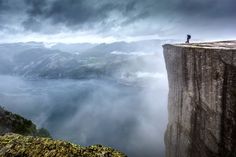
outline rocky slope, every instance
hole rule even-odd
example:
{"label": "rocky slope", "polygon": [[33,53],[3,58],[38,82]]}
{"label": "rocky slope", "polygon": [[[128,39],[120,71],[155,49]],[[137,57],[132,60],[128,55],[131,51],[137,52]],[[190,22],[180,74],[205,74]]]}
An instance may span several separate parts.
{"label": "rocky slope", "polygon": [[236,157],[236,41],[226,41],[224,42],[203,43],[195,44],[164,45],[164,54],[168,73],[169,87],[169,102],[168,106],[169,114],[169,122],[165,137],[166,149],[166,157]]}
{"label": "rocky slope", "polygon": [[37,130],[35,125],[31,121],[24,118],[16,114],[7,111],[0,107],[0,157],[60,157],[118,157],[123,157],[127,156],[118,151],[111,148],[100,145],[96,145],[87,147],[84,147],[67,142],[56,140],[50,139],[50,135],[46,129],[41,129]]}
{"label": "rocky slope", "polygon": [[50,137],[50,135],[49,133],[45,128],[37,129],[35,124],[31,121],[24,118],[19,115],[11,113],[11,112],[4,110],[4,108],[0,107],[0,135],[4,135],[6,133],[13,132],[11,133],[16,133],[24,135],[28,135],[46,137]]}

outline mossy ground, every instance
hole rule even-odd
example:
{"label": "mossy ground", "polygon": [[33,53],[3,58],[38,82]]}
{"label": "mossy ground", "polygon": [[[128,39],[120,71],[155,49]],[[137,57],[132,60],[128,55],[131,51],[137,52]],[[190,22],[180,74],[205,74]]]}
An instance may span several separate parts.
{"label": "mossy ground", "polygon": [[118,151],[108,147],[106,147],[99,145],[95,145],[87,147],[84,147],[70,143],[62,141],[50,139],[51,138],[44,138],[28,136],[24,136],[16,134],[7,134],[3,136],[0,136],[0,157],[126,157],[124,154]]}

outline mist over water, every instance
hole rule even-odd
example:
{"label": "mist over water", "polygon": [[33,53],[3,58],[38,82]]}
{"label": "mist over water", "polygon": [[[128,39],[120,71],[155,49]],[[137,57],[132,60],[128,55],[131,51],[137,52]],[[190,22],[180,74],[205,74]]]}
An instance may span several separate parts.
{"label": "mist over water", "polygon": [[[0,75],[0,93],[1,105],[11,111],[19,114],[31,120],[39,126],[47,128],[55,139],[67,140],[79,144],[84,145],[101,144],[113,147],[122,151],[130,157],[147,157],[164,156],[164,134],[167,123],[167,101],[168,87],[163,56],[159,54],[151,56],[152,60],[147,58],[143,61],[147,63],[145,69],[141,69],[133,73],[127,73],[131,69],[137,66],[135,63],[126,64],[120,68],[121,80],[104,78],[78,79],[31,79],[19,76],[5,75]],[[123,70],[127,74],[122,75]]]}

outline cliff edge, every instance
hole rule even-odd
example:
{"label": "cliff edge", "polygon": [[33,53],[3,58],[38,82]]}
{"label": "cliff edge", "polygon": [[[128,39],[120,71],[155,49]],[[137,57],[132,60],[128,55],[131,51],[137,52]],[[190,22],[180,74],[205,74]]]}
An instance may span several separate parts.
{"label": "cliff edge", "polygon": [[165,136],[166,152],[167,157],[236,157],[236,41],[224,41],[220,42],[199,43],[189,44],[163,45],[168,76],[169,86],[169,99],[168,103],[169,121]]}

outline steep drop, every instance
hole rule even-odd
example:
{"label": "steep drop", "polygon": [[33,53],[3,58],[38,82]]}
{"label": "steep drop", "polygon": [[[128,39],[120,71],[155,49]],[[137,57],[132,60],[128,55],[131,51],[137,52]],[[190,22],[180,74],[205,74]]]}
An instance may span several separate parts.
{"label": "steep drop", "polygon": [[164,45],[164,53],[168,75],[169,87],[169,101],[168,105],[169,117],[169,121],[165,137],[166,151],[166,157],[236,157],[236,41],[225,41],[223,42],[201,43],[193,44]]}

